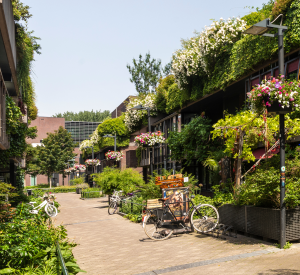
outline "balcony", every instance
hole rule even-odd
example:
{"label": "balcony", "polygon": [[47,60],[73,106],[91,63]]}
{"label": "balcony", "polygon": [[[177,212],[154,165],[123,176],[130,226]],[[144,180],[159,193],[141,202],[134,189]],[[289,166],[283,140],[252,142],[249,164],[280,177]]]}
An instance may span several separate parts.
{"label": "balcony", "polygon": [[2,76],[1,69],[0,71],[0,98],[1,96],[0,103],[0,149],[4,150],[9,149],[9,138],[7,134],[6,133],[6,96],[8,93],[6,88],[5,83]]}
{"label": "balcony", "polygon": [[15,30],[15,25],[12,6],[11,0],[0,0],[0,30],[1,34],[0,37],[0,66],[7,90],[10,96],[18,96],[19,94],[17,79],[16,68],[16,53]]}

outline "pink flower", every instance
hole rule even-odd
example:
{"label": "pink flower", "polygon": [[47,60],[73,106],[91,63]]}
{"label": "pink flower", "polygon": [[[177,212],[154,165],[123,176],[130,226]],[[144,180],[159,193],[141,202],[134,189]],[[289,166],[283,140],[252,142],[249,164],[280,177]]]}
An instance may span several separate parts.
{"label": "pink flower", "polygon": [[293,101],[294,101],[294,98],[291,98],[288,100]]}
{"label": "pink flower", "polygon": [[257,96],[262,96],[262,94],[258,94]]}
{"label": "pink flower", "polygon": [[282,94],[281,90],[279,93],[280,94]]}
{"label": "pink flower", "polygon": [[279,90],[283,89],[281,88],[283,87],[279,87]]}

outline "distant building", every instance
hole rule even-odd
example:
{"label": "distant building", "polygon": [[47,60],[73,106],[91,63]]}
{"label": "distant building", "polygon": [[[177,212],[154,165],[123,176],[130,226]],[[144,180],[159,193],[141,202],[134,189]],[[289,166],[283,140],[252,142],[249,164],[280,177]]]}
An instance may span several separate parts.
{"label": "distant building", "polygon": [[[47,133],[54,133],[54,131],[59,129],[61,125],[64,129],[65,127],[65,119],[63,118],[49,117],[37,117],[35,120],[31,121],[30,127],[32,127],[36,126],[37,128],[37,137],[34,139],[27,139],[27,143],[32,145],[33,147],[40,146],[41,146],[42,142],[43,139],[47,138]],[[44,175],[40,175],[34,176],[27,174],[26,173],[25,178],[24,186],[34,186],[40,184],[47,184],[48,182],[48,177]],[[63,185],[63,180],[62,175],[60,175],[56,173],[53,174],[54,182],[57,184]]]}
{"label": "distant building", "polygon": [[135,96],[128,96],[116,109],[111,112],[111,118],[116,118],[122,115],[122,113],[126,112],[126,106],[129,101],[137,97]]}
{"label": "distant building", "polygon": [[95,122],[77,121],[66,121],[65,124],[65,129],[71,134],[74,141],[74,143],[79,143],[79,144],[84,140],[89,139],[91,134],[93,133],[101,122]]}

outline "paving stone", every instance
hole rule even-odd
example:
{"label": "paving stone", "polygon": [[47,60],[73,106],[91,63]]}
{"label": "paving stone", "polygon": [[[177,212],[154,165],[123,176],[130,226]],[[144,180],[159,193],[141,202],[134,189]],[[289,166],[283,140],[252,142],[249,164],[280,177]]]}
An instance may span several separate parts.
{"label": "paving stone", "polygon": [[[87,271],[86,275],[140,274],[144,273],[154,275],[153,270],[165,270],[162,274],[174,275],[181,274],[273,274],[300,274],[300,262],[297,258],[299,253],[299,247],[286,251],[276,250],[272,244],[256,239],[238,235],[238,238],[226,237],[226,240],[214,238],[210,236],[193,233],[174,236],[164,241],[152,241],[145,234],[141,225],[132,222],[118,215],[108,215],[107,208],[107,198],[81,200],[79,195],[71,193],[56,194],[58,201],[61,205],[61,211],[55,219],[55,224],[66,224],[69,238],[79,245],[72,251],[82,269]],[[169,272],[165,269],[178,266],[250,253],[261,251],[267,254],[190,268],[183,270]]]}

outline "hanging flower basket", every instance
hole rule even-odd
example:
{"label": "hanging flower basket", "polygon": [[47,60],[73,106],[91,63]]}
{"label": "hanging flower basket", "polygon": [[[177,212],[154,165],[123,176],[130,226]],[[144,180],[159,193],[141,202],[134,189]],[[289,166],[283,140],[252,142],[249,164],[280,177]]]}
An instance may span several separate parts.
{"label": "hanging flower basket", "polygon": [[79,164],[81,165],[76,165],[74,166],[76,170],[83,171],[87,170],[86,169],[86,167],[87,166],[83,165]]}
{"label": "hanging flower basket", "polygon": [[112,160],[119,161],[124,157],[124,153],[121,151],[111,151],[109,150],[105,155],[106,159],[108,160]]}
{"label": "hanging flower basket", "polygon": [[276,78],[275,77],[269,80],[263,80],[261,84],[254,87],[251,91],[247,93],[249,100],[254,107],[258,111],[262,111],[265,107],[270,112],[274,112],[282,114],[288,113],[294,110],[300,110],[300,81],[287,81],[283,79],[284,75],[280,77]]}
{"label": "hanging flower basket", "polygon": [[153,132],[143,133],[140,135],[136,136],[134,140],[136,144],[140,147],[151,147],[156,145],[157,144],[161,143],[165,143],[165,139],[163,136],[164,134],[159,131],[157,132]]}
{"label": "hanging flower basket", "polygon": [[64,172],[67,173],[71,173],[72,172],[71,168],[67,168],[69,169],[64,169]]}
{"label": "hanging flower basket", "polygon": [[87,159],[86,161],[85,159],[85,164],[88,166],[96,166],[100,165],[100,160],[98,159]]}

